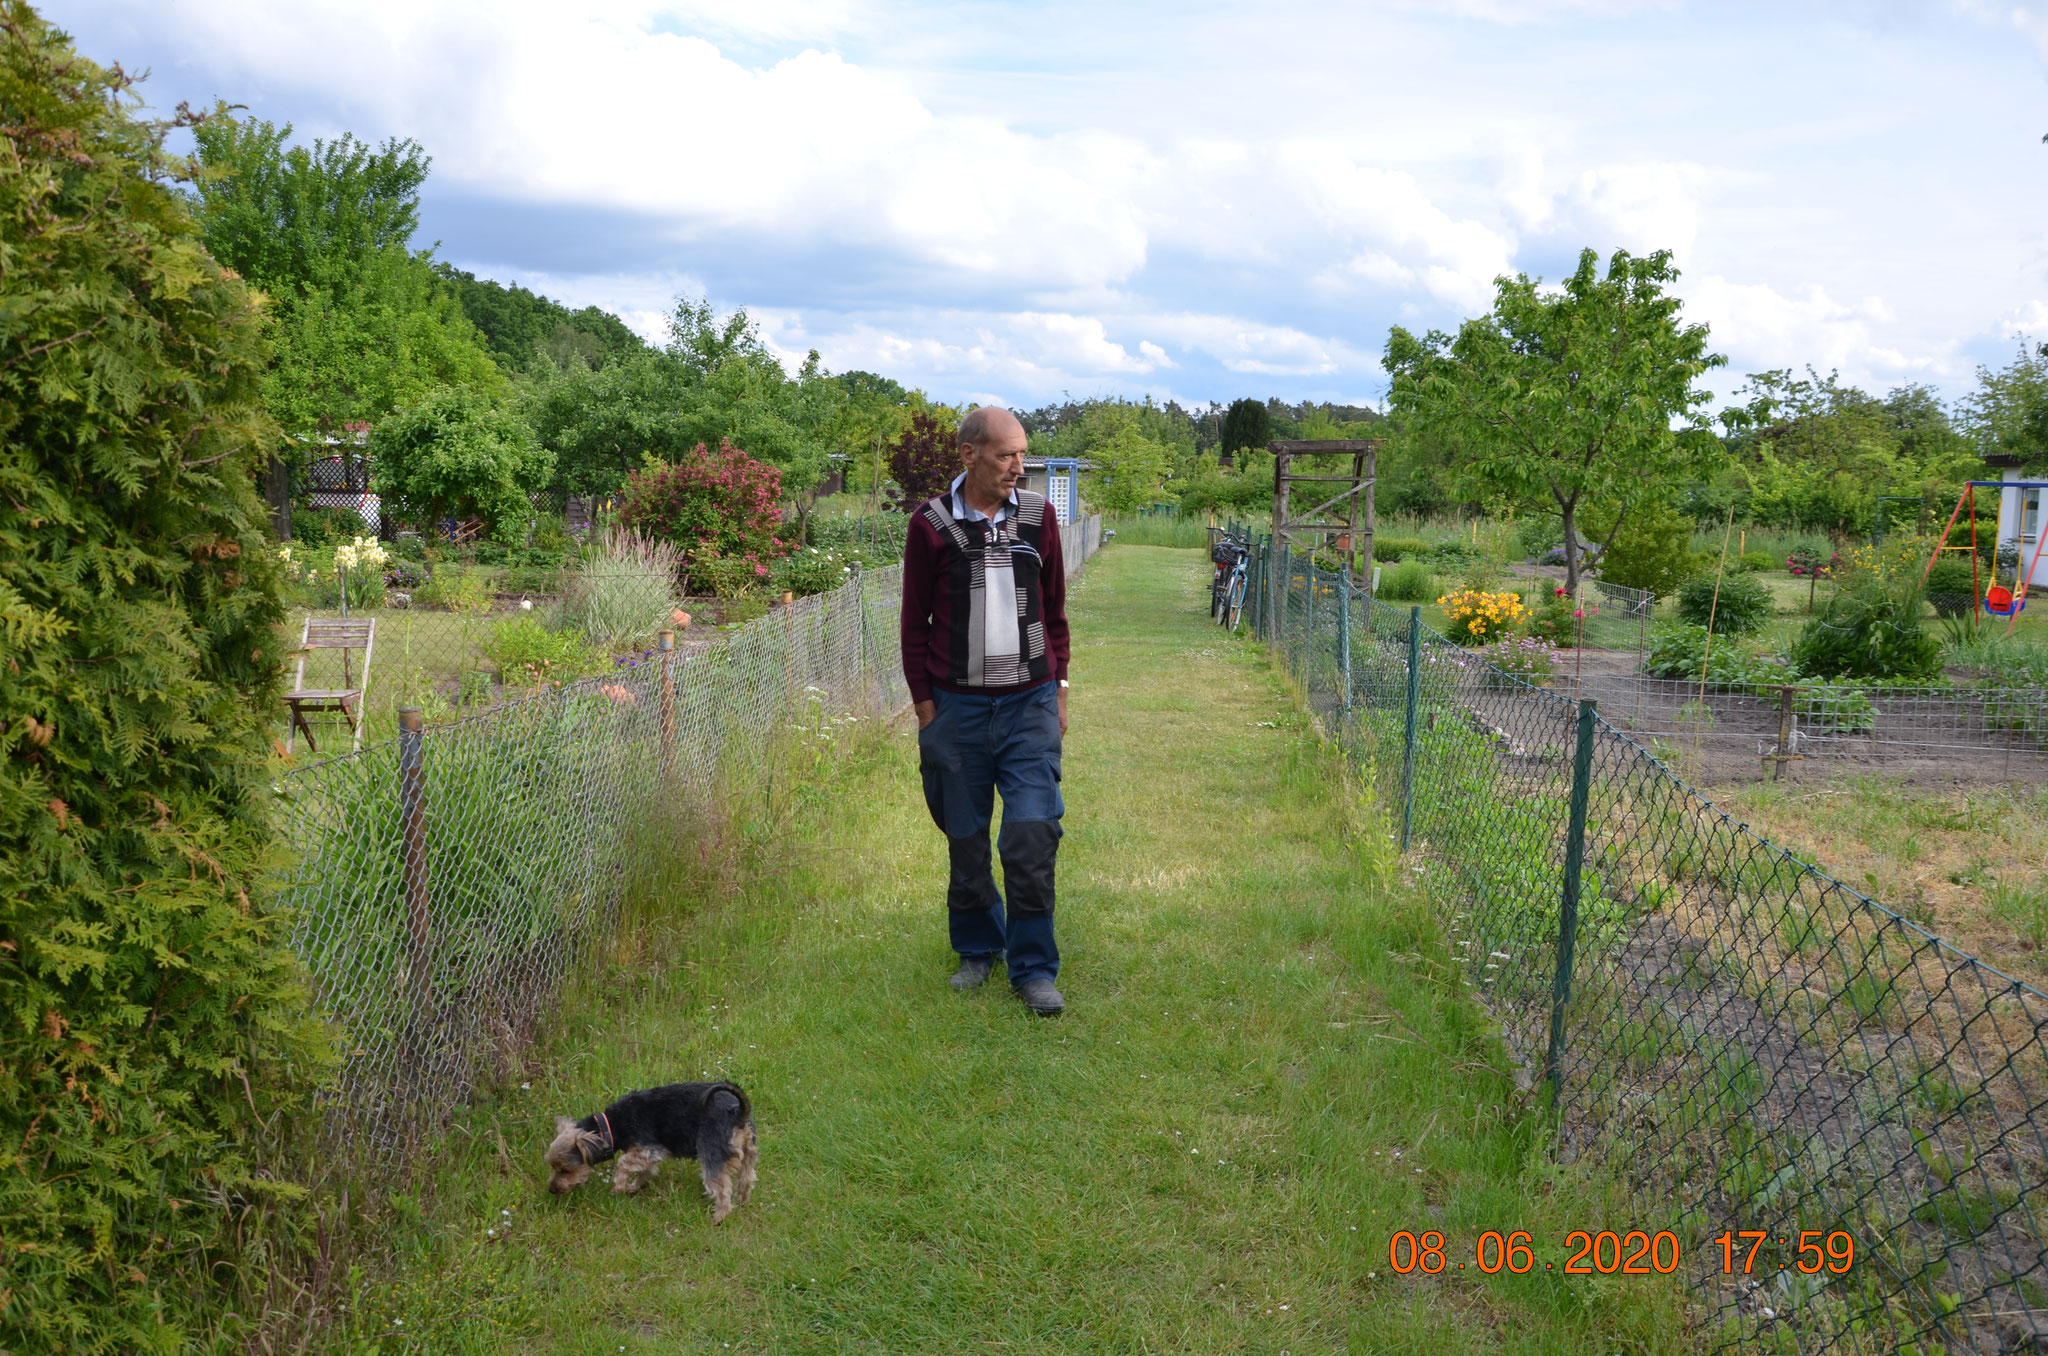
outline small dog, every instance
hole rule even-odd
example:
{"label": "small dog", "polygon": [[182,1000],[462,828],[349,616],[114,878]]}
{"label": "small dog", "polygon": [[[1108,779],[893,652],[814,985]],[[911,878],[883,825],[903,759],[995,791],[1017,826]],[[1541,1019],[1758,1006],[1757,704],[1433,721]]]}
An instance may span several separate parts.
{"label": "small dog", "polygon": [[696,1157],[706,1192],[714,1203],[714,1224],[720,1223],[749,1197],[756,1180],[757,1146],[749,1101],[738,1085],[722,1081],[680,1083],[630,1092],[603,1111],[576,1121],[558,1117],[555,1137],[544,1155],[551,1172],[548,1189],[559,1195],[583,1185],[596,1165],[617,1154],[612,1189],[628,1195],[639,1191],[666,1158]]}

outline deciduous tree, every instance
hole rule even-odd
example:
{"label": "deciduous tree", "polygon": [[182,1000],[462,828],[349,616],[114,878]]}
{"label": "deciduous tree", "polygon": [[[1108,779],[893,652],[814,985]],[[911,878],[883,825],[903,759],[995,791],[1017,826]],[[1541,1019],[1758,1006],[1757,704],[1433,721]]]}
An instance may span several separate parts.
{"label": "deciduous tree", "polygon": [[1617,250],[1602,277],[1596,252],[1588,249],[1561,288],[1551,292],[1526,274],[1499,278],[1490,314],[1466,322],[1454,337],[1435,330],[1419,338],[1399,326],[1391,330],[1385,357],[1394,408],[1461,450],[1463,471],[1478,485],[1559,514],[1565,537],[1568,588],[1576,592],[1581,564],[1577,532],[1577,513],[1588,497],[1622,499],[1644,487],[1666,484],[1709,462],[1718,448],[1701,412],[1710,395],[1694,384],[1703,373],[1726,360],[1707,351],[1707,327],[1681,323],[1679,300],[1666,290],[1679,277],[1666,250],[1641,259]]}

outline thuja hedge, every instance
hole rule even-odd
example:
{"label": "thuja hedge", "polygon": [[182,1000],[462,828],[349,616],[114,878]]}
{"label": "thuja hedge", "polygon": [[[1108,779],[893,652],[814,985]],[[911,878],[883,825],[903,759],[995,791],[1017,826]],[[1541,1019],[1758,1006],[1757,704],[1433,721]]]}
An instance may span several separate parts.
{"label": "thuja hedge", "polygon": [[73,1352],[185,1350],[221,1333],[219,1291],[250,1259],[230,1245],[293,1190],[258,1162],[321,1056],[264,882],[268,851],[266,753],[280,674],[279,581],[252,478],[276,433],[259,408],[260,316],[250,293],[203,252],[175,185],[183,164],[162,149],[173,123],[139,121],[127,77],[86,62],[24,3],[0,0],[0,602],[0,1349]]}

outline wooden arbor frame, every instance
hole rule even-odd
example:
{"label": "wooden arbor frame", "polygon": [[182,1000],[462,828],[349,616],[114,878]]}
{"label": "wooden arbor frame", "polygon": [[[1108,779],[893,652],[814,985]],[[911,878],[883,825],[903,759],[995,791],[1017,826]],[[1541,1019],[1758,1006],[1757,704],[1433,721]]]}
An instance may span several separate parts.
{"label": "wooden arbor frame", "polygon": [[[1361,542],[1365,563],[1370,566],[1375,525],[1374,493],[1377,453],[1383,439],[1349,439],[1341,440],[1280,440],[1268,444],[1274,454],[1273,547],[1311,555],[1329,535],[1336,535],[1353,577],[1358,577]],[[1331,457],[1350,457],[1350,474],[1320,472]],[[1283,573],[1274,571],[1275,607],[1283,598],[1287,583]],[[1298,497],[1306,507],[1297,507],[1296,486],[1314,486]],[[1312,459],[1303,470],[1296,470],[1296,459]]]}

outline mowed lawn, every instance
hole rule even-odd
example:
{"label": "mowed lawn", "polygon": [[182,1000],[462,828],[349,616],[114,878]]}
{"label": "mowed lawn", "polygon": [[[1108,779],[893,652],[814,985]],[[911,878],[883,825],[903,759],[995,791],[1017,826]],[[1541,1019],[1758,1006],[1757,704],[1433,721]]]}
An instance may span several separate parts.
{"label": "mowed lawn", "polygon": [[[1206,622],[1202,552],[1113,545],[1077,581],[1059,921],[1067,1015],[1048,1021],[1025,1013],[1000,978],[966,998],[947,989],[942,841],[923,810],[907,723],[840,760],[722,891],[659,900],[604,973],[574,998],[532,1060],[531,1088],[509,1087],[462,1115],[451,1160],[432,1185],[382,1215],[356,1312],[332,1335],[354,1350],[652,1352],[1646,1352],[1690,1349],[1676,1278],[1564,1277],[1567,1232],[1640,1224],[1599,1173],[1549,1164],[1543,1125],[1449,961],[1431,905],[1408,885],[1371,806],[1354,799],[1264,655]],[[674,1164],[637,1199],[595,1188],[551,1199],[540,1157],[556,1113],[586,1114],[628,1089],[714,1072],[739,1080],[752,1094],[761,1134],[760,1185],[752,1203],[716,1230],[690,1164]],[[1529,1275],[1480,1274],[1472,1251],[1482,1231],[1520,1229],[1537,1242]],[[1393,1274],[1388,1239],[1398,1229],[1447,1235],[1447,1269],[1439,1276]]]}

